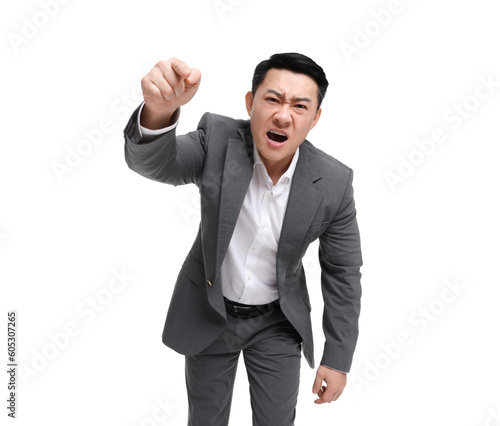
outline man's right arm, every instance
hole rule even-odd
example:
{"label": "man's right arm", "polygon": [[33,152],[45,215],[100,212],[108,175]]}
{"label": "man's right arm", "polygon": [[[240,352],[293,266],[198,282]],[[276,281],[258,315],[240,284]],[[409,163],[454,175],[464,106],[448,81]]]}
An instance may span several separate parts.
{"label": "man's right arm", "polygon": [[158,62],[148,74],[142,78],[141,83],[145,103],[140,118],[142,126],[152,130],[166,127],[174,124],[178,117],[178,112],[180,107],[188,103],[196,93],[199,87],[201,79],[201,74],[199,70],[190,68],[183,62],[175,58],[165,61]]}
{"label": "man's right arm", "polygon": [[[175,58],[166,61],[161,61],[141,80],[144,97],[144,103],[134,112],[125,129],[125,155],[127,163],[131,169],[148,178],[170,184],[195,183],[198,171],[203,160],[199,145],[193,144],[196,138],[190,137],[179,146],[174,131],[178,119],[180,107],[190,101],[196,92],[199,86],[201,75],[198,70],[190,68],[184,63]],[[203,132],[199,132],[201,137]]]}

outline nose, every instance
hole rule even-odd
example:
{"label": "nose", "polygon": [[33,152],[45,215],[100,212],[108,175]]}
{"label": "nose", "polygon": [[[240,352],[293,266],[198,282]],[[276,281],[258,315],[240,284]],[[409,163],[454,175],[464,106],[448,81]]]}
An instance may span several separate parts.
{"label": "nose", "polygon": [[284,127],[291,123],[291,112],[290,108],[287,104],[283,103],[278,106],[277,107],[273,117],[274,121],[282,127]]}

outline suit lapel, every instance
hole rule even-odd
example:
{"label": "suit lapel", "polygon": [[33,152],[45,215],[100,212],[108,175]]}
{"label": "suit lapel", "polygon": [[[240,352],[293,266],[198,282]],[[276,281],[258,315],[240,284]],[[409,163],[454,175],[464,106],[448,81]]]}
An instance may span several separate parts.
{"label": "suit lapel", "polygon": [[229,139],[225,161],[219,209],[216,262],[216,271],[219,271],[230,241],[232,235],[249,185],[253,174],[253,144],[250,129],[245,130],[239,130],[242,139]]}
{"label": "suit lapel", "polygon": [[277,257],[277,277],[279,289],[283,285],[286,268],[295,250],[302,247],[302,241],[316,213],[324,194],[324,190],[314,183],[322,178],[316,164],[313,160],[309,146],[306,142],[301,145],[299,158],[293,178],[286,211],[281,231]]}
{"label": "suit lapel", "polygon": [[[315,184],[322,177],[312,156],[307,140],[300,148],[300,153],[293,179],[278,246],[277,261],[277,277],[279,289],[283,285],[286,268],[295,250],[302,246],[302,241],[323,198],[324,190]],[[253,174],[253,143],[250,128],[246,130],[240,130],[241,139],[229,139],[224,168],[219,209],[217,244],[216,257],[216,271],[219,272],[230,241],[249,185]]]}

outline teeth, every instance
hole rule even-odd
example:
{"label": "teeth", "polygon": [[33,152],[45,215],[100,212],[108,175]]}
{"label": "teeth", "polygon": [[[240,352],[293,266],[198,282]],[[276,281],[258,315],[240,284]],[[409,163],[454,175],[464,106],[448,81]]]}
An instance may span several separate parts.
{"label": "teeth", "polygon": [[286,134],[278,131],[272,131],[270,132],[281,136],[286,136]]}

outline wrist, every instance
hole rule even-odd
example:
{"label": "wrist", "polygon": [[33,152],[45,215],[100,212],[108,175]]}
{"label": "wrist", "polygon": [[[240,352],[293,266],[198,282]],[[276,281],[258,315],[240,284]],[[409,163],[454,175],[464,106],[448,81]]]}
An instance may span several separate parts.
{"label": "wrist", "polygon": [[347,373],[334,368],[328,366],[323,364],[320,365],[320,366],[330,370],[335,371],[342,374],[346,375]]}
{"label": "wrist", "polygon": [[140,116],[140,122],[142,126],[152,130],[161,129],[169,126],[175,123],[179,117],[180,111],[180,107],[176,107],[175,109],[171,109],[159,111],[151,108],[145,103]]}

